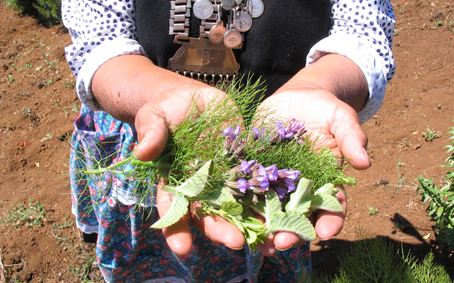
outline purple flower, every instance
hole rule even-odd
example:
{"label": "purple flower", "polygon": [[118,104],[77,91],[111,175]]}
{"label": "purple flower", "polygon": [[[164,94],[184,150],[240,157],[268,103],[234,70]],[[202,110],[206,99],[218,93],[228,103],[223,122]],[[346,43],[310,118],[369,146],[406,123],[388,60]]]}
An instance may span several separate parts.
{"label": "purple flower", "polygon": [[251,164],[252,166],[255,162],[255,160],[250,160],[252,161],[242,161],[240,167],[241,165],[241,170],[248,174],[251,173]]}
{"label": "purple flower", "polygon": [[300,177],[298,176],[302,173],[300,171],[294,170],[290,168],[291,169],[282,169],[278,171],[278,174],[279,178],[286,179],[296,180]]}
{"label": "purple flower", "polygon": [[226,136],[230,136],[233,131],[234,130],[230,127],[226,127],[223,131],[222,134]]}
{"label": "purple flower", "polygon": [[248,184],[246,180],[244,179],[239,179],[238,182],[238,188],[240,192],[245,193],[248,187]]}
{"label": "purple flower", "polygon": [[234,129],[230,127],[226,127],[223,131],[222,133],[225,137],[226,136],[232,140],[235,140],[238,136],[240,132],[241,128],[240,126],[237,126],[235,130],[232,130]]}
{"label": "purple flower", "polygon": [[286,127],[283,126],[282,122],[279,121],[275,122],[277,130],[277,133],[281,141],[286,140],[294,136],[295,135],[298,137],[305,133],[304,124],[304,122],[300,123],[299,121],[294,118],[293,118],[288,122],[290,122],[290,126]]}
{"label": "purple flower", "polygon": [[252,131],[254,134],[254,138],[256,141],[260,138],[263,138],[265,134],[264,131],[265,133],[265,128],[261,128],[261,130],[257,129],[259,128],[254,127],[253,126]]}
{"label": "purple flower", "polygon": [[278,177],[278,170],[276,165],[272,165],[265,168],[264,167],[260,165],[259,168],[259,175],[262,176],[266,176],[268,180],[272,181],[276,181]]}
{"label": "purple flower", "polygon": [[289,127],[285,128],[282,123],[283,122],[276,121],[278,122],[275,122],[277,128],[277,132],[281,140],[285,140],[291,138],[293,136],[293,132],[289,132]]}
{"label": "purple flower", "polygon": [[279,198],[279,199],[283,199],[288,192],[286,189],[279,187],[277,187],[273,190],[275,190]]}
{"label": "purple flower", "polygon": [[289,192],[290,192],[294,191],[296,187],[295,184],[294,180],[290,179],[283,179],[284,183],[287,185],[288,191]]}

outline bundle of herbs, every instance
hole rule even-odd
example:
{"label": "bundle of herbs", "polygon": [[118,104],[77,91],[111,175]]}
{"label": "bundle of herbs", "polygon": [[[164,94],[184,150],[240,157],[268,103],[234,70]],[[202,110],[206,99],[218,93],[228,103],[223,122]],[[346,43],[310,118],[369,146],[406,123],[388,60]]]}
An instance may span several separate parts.
{"label": "bundle of herbs", "polygon": [[[153,185],[165,177],[167,184],[161,188],[173,194],[171,206],[166,214],[158,221],[153,224],[152,228],[159,229],[170,226],[187,213],[190,202],[200,202],[202,213],[223,217],[242,231],[251,250],[255,250],[257,244],[266,241],[266,236],[281,231],[287,231],[295,233],[305,240],[314,240],[316,236],[315,230],[308,218],[311,212],[319,209],[337,212],[343,210],[335,195],[339,190],[334,184],[355,184],[354,179],[345,176],[338,164],[336,157],[328,147],[320,146],[316,136],[307,133],[303,122],[292,119],[285,121],[276,119],[275,113],[264,111],[257,112],[257,106],[262,97],[263,89],[259,82],[253,83],[249,81],[243,85],[233,83],[225,89],[226,96],[218,96],[211,104],[206,105],[203,113],[199,113],[197,105],[190,107],[183,124],[170,127],[171,136],[162,155],[154,160],[146,162],[138,160],[133,153],[128,158],[107,166],[98,163],[98,167],[85,172],[85,174],[119,174],[130,180],[138,180]],[[141,188],[134,192],[141,199],[149,196],[150,190]],[[265,223],[256,218],[257,213],[264,217]]]}

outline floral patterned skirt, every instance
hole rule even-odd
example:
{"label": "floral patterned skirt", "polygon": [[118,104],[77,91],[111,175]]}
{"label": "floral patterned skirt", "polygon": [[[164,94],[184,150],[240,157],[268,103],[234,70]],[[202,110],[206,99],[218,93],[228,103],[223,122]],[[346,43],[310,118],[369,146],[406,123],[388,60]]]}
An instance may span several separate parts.
{"label": "floral patterned skirt", "polygon": [[153,201],[156,189],[153,184],[133,180],[117,174],[85,175],[83,171],[93,169],[100,164],[107,165],[120,161],[131,154],[137,142],[135,128],[131,125],[117,120],[105,112],[95,112],[82,105],[81,112],[75,122],[75,128],[72,138],[70,165],[72,211],[76,218],[76,225],[83,232],[87,234],[97,233],[96,253],[99,267],[106,282],[224,282],[309,282],[311,265],[309,243],[299,248],[293,248],[282,252],[278,251],[273,257],[264,257],[259,251],[251,252],[246,245],[242,250],[237,251],[212,242],[192,226],[193,244],[191,254],[179,257],[170,250],[160,230],[154,230],[149,228],[159,217]]}

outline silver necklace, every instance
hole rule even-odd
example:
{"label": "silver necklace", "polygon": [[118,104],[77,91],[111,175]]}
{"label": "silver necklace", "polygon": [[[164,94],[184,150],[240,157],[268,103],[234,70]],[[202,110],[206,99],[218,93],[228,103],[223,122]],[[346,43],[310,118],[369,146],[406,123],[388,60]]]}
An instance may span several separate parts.
{"label": "silver necklace", "polygon": [[[232,49],[242,49],[243,33],[248,31],[252,26],[253,19],[261,16],[265,10],[262,0],[171,0],[171,7],[169,25],[169,34],[174,36],[174,42],[182,45],[168,63],[168,69],[178,73],[204,82],[213,85],[228,84],[237,76],[240,67],[236,60]],[[199,38],[189,37],[189,19],[191,15],[191,11],[201,21]],[[220,19],[225,12],[227,20],[226,24]]]}

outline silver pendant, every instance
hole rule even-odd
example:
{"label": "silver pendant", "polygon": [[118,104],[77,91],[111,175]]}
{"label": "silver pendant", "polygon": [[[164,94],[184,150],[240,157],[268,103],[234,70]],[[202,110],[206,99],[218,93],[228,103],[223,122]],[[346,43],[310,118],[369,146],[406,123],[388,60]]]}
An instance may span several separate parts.
{"label": "silver pendant", "polygon": [[225,28],[223,23],[222,20],[218,20],[216,23],[216,25],[211,28],[209,34],[209,38],[211,42],[212,43],[217,45],[223,42],[224,35],[227,31],[227,29]]}
{"label": "silver pendant", "polygon": [[234,5],[234,1],[232,0],[221,0],[222,6],[223,9],[226,10],[230,10]]}
{"label": "silver pendant", "polygon": [[244,11],[240,11],[235,17],[234,22],[234,28],[240,32],[245,32],[249,30],[251,28],[252,24],[252,18],[248,13]]}
{"label": "silver pendant", "polygon": [[264,5],[262,1],[263,0],[248,0],[248,8],[250,12],[252,18],[257,18],[261,16],[263,14],[264,10]]}
{"label": "silver pendant", "polygon": [[241,45],[242,41],[241,33],[238,31],[234,29],[230,29],[224,34],[224,38],[223,41],[226,47],[233,49]]}
{"label": "silver pendant", "polygon": [[213,13],[213,4],[208,0],[197,0],[193,5],[193,12],[196,17],[200,19],[206,19],[210,17]]}

